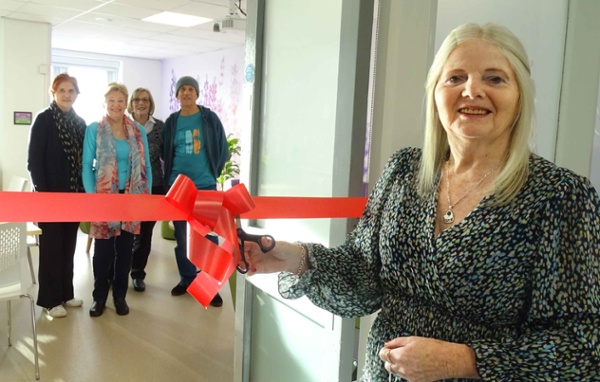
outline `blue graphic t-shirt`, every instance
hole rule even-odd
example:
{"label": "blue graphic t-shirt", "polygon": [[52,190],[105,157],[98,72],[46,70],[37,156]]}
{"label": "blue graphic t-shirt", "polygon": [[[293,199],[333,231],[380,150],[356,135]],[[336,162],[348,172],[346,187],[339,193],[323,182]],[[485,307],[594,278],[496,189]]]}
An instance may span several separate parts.
{"label": "blue graphic t-shirt", "polygon": [[202,130],[202,118],[200,112],[187,116],[178,116],[174,142],[174,152],[173,169],[168,183],[172,185],[176,178],[179,174],[183,174],[189,177],[199,189],[213,186],[217,183],[210,170],[206,150],[204,146]]}

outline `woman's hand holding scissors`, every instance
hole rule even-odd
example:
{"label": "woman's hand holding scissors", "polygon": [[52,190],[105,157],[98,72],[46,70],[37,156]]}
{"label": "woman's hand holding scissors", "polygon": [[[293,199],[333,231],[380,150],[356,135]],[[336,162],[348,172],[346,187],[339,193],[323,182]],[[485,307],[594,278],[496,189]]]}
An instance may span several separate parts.
{"label": "woman's hand holding scissors", "polygon": [[[303,258],[306,254],[302,246],[286,242],[277,242],[272,249],[264,253],[256,242],[250,241],[244,242],[244,256],[248,265],[248,275],[263,273],[271,273],[284,271],[294,273],[298,273],[301,262]],[[265,237],[261,238],[262,247],[267,247],[269,243],[269,239]],[[304,257],[306,263],[309,260]]]}

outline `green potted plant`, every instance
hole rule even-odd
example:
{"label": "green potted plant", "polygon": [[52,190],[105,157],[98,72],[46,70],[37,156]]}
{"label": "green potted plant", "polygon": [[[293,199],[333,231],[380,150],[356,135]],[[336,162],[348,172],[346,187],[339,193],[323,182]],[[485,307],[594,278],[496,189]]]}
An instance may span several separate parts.
{"label": "green potted plant", "polygon": [[223,190],[225,181],[233,178],[240,173],[239,166],[237,162],[233,160],[234,155],[240,155],[241,151],[241,147],[239,145],[239,138],[235,138],[231,132],[227,136],[228,149],[230,154],[230,159],[226,162],[221,175],[217,178],[217,182],[221,190]]}

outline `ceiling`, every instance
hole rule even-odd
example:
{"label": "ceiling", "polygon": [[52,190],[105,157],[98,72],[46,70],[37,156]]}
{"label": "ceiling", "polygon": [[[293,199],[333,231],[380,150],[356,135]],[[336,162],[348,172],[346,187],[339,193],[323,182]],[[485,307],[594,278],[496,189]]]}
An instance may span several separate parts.
{"label": "ceiling", "polygon": [[[38,22],[45,22],[52,25],[52,48],[109,54],[152,59],[165,59],[220,50],[245,44],[245,15],[237,9],[239,5],[244,13],[247,1],[235,0],[0,0],[0,17]],[[210,18],[215,21],[188,28],[184,28],[146,22],[141,19],[163,11],[169,11]],[[221,27],[219,32],[213,32],[213,24],[227,19],[234,24],[231,28]]]}

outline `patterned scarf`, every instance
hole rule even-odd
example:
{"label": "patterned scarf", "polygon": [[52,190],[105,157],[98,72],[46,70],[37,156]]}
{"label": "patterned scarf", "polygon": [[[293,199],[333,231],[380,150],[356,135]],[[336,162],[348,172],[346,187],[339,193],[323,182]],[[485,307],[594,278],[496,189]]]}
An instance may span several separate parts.
{"label": "patterned scarf", "polygon": [[81,177],[82,169],[82,152],[84,133],[86,126],[84,120],[78,116],[72,108],[67,112],[63,112],[54,100],[50,105],[50,109],[57,128],[59,137],[70,166],[70,191],[77,192],[83,189]]}
{"label": "patterned scarf", "polygon": [[[99,122],[96,140],[96,170],[97,174],[96,193],[119,193],[118,172],[116,154],[116,145],[111,126],[106,116]],[[130,172],[130,177],[127,181],[124,193],[141,194],[149,194],[147,179],[144,142],[140,130],[128,117],[124,116],[123,124],[130,150],[129,158]],[[92,222],[90,232],[91,236],[95,238],[104,239],[120,235],[121,229],[139,235],[140,221],[134,222]]]}

